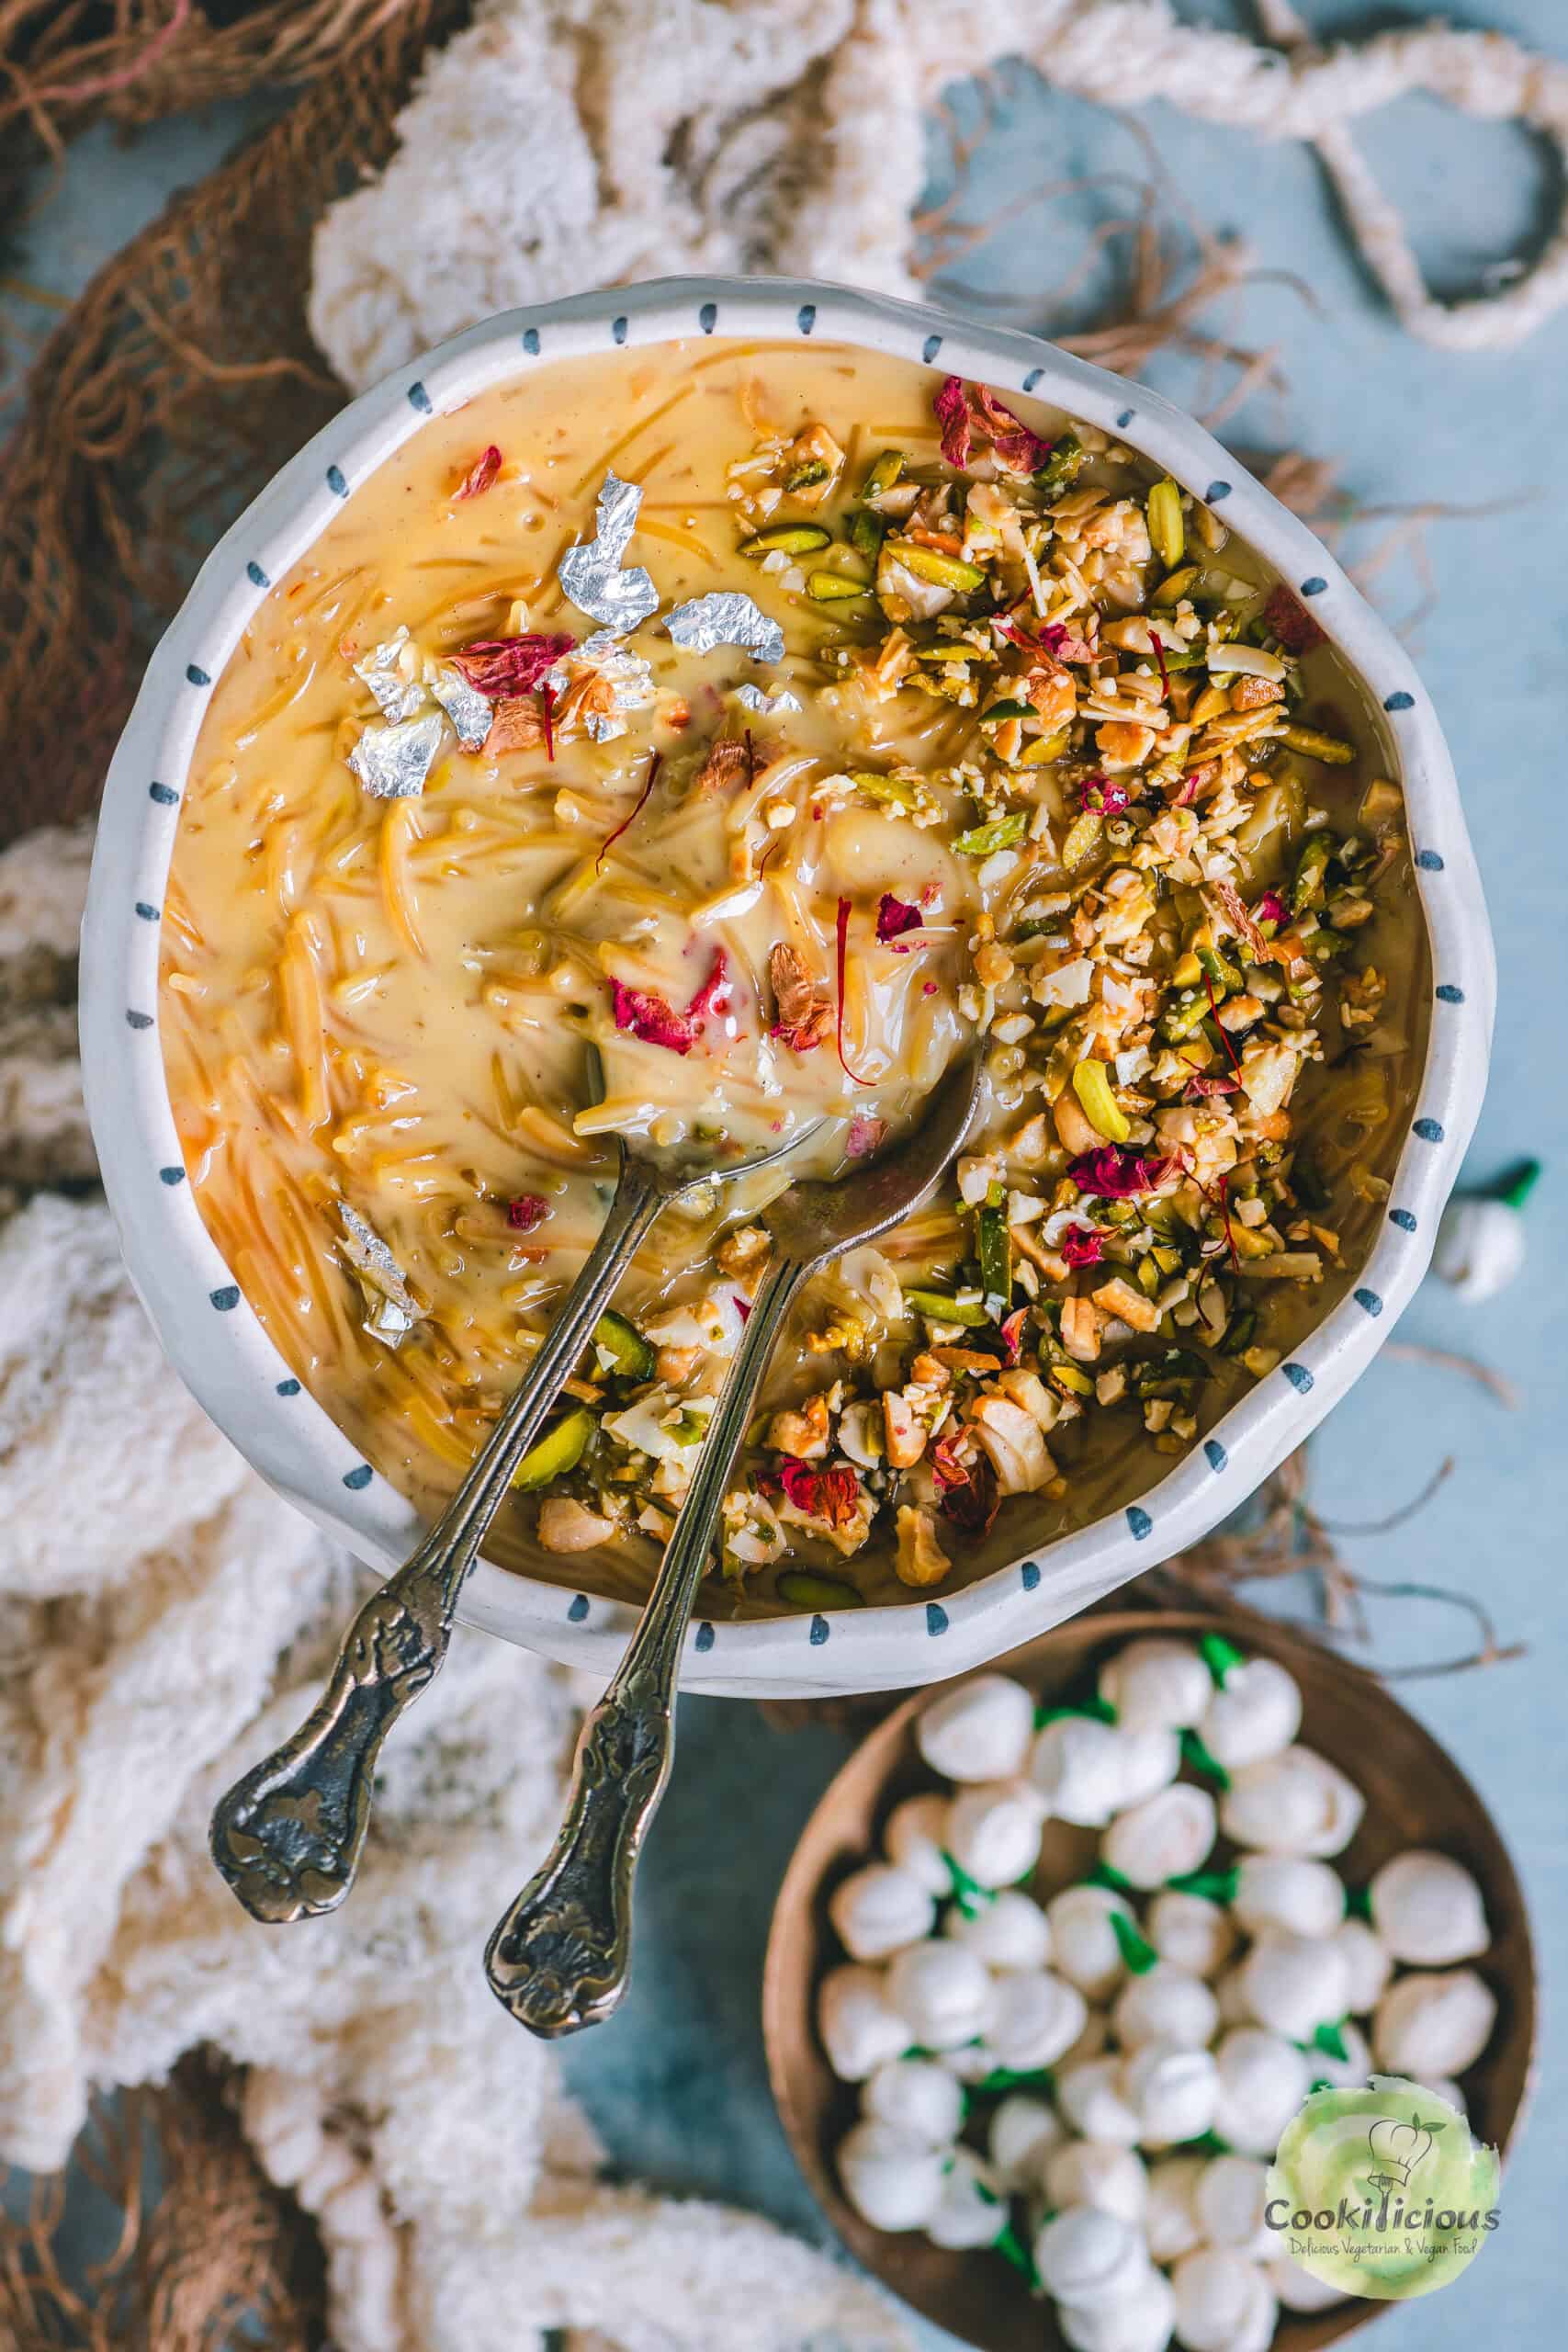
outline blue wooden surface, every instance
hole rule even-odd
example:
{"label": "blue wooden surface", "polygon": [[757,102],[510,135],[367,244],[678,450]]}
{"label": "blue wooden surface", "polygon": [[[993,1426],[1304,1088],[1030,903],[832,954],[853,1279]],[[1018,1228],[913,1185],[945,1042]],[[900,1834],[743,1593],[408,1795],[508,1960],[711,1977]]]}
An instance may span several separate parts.
{"label": "blue wooden surface", "polygon": [[[1527,1278],[1495,1304],[1471,1311],[1429,1282],[1397,1337],[1482,1356],[1517,1382],[1523,1401],[1511,1414],[1455,1374],[1383,1358],[1314,1444],[1316,1498],[1334,1519],[1362,1523],[1415,1494],[1450,1453],[1455,1471],[1427,1511],[1391,1535],[1345,1538],[1344,1550],[1366,1573],[1480,1591],[1506,1635],[1532,1645],[1525,1663],[1401,1687],[1500,1816],[1531,1892],[1546,1969],[1544,2065],[1534,2125],[1509,2172],[1500,2236],[1457,2286],[1382,2323],[1387,2351],[1461,2352],[1481,2331],[1524,2334],[1553,2314],[1558,2274],[1562,1999],[1552,1962],[1568,1924],[1564,1807],[1568,1759],[1557,1654],[1568,1618],[1562,1520],[1563,1272],[1555,1230],[1568,1155],[1564,1134],[1563,656],[1568,629],[1568,490],[1562,386],[1568,381],[1568,316],[1511,353],[1448,357],[1401,334],[1343,243],[1311,155],[1224,136],[1156,107],[1144,119],[1174,189],[1202,220],[1246,237],[1261,266],[1300,280],[1258,287],[1227,322],[1244,341],[1278,341],[1289,391],[1256,400],[1226,434],[1240,449],[1293,445],[1342,460],[1344,482],[1364,499],[1495,508],[1437,524],[1430,537],[1438,600],[1419,628],[1416,650],[1452,744],[1497,931],[1502,1001],[1492,1084],[1471,1165],[1474,1182],[1532,1151],[1549,1166],[1531,1209],[1532,1253]],[[822,2233],[766,2094],[756,1993],[772,1897],[796,1831],[845,1749],[833,1734],[772,1732],[753,1712],[721,1701],[683,1705],[680,1769],[643,1867],[637,1982],[619,2018],[566,2052],[569,2075],[622,2166],[664,2185],[746,2200],[810,2234]],[[1540,232],[1552,185],[1547,158],[1518,131],[1463,124],[1417,98],[1388,109],[1365,133],[1366,151],[1416,226],[1420,252],[1440,290],[1455,293]],[[177,184],[203,171],[249,118],[229,109],[123,148],[98,135],[78,143],[62,193],[32,224],[22,272],[66,293]],[[998,110],[964,200],[976,216],[1048,178],[1147,171],[1147,158],[1128,128],[1017,73],[1002,75]],[[1025,326],[1064,322],[1051,289],[1069,270],[1087,226],[1122,208],[1116,188],[1023,209],[962,271],[991,312]],[[1438,1655],[1467,1639],[1465,1624],[1436,1605],[1407,1600],[1375,1612],[1376,1655],[1386,1663]],[[1568,16],[1560,0],[1473,0],[1470,17],[1568,58]],[[1314,31],[1351,30],[1367,18],[1359,0],[1306,0]],[[1387,607],[1396,619],[1421,593],[1407,567],[1388,581]],[[1192,369],[1160,366],[1155,378],[1179,399],[1197,395]],[[1189,17],[1235,22],[1226,0],[1186,0]],[[943,188],[944,146],[932,138],[933,188]]]}

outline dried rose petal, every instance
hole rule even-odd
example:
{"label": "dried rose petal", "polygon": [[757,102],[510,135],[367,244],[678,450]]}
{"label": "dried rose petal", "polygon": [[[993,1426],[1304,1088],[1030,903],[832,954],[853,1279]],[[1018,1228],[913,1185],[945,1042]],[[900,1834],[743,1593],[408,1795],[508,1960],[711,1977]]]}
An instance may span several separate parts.
{"label": "dried rose petal", "polygon": [[490,699],[529,693],[538,686],[547,672],[574,647],[576,641],[569,633],[531,633],[509,638],[474,642],[451,657],[469,684]]}
{"label": "dried rose petal", "polygon": [[877,1150],[886,1132],[886,1121],[868,1114],[855,1113],[851,1118],[845,1147],[847,1158],[855,1159],[868,1157]]}
{"label": "dried rose petal", "polygon": [[1041,439],[984,384],[976,384],[970,388],[969,400],[974,416],[988,435],[996,460],[1009,471],[1032,476],[1044,465],[1055,444]]}
{"label": "dried rose petal", "polygon": [[708,977],[694,993],[684,1012],[678,1011],[656,991],[637,989],[613,978],[611,983],[615,1028],[684,1056],[692,1050],[706,1016],[723,1012],[729,986],[726,950],[716,948]]}
{"label": "dried rose petal", "polygon": [[1079,806],[1081,810],[1105,814],[1120,813],[1130,806],[1131,796],[1127,786],[1119,779],[1111,779],[1100,774],[1095,774],[1082,780],[1079,788]]}
{"label": "dried rose petal", "polygon": [[611,985],[615,1029],[683,1056],[690,1052],[696,1038],[692,1020],[671,1006],[663,997],[654,991],[636,989],[612,978]]}
{"label": "dried rose petal", "polygon": [[944,379],[933,401],[933,411],[940,426],[942,456],[947,463],[958,469],[966,467],[970,458],[972,445],[969,409],[962,379],[953,374]]}
{"label": "dried rose petal", "polygon": [[508,1205],[507,1217],[510,1227],[525,1232],[531,1231],[549,1215],[549,1204],[543,1195],[529,1193],[513,1199]]}
{"label": "dried rose petal", "polygon": [[1326,641],[1325,633],[1288,588],[1281,584],[1275,589],[1265,605],[1263,616],[1266,627],[1290,653],[1300,656]]}
{"label": "dried rose petal", "polygon": [[852,1468],[837,1465],[820,1474],[819,1492],[821,1513],[833,1527],[842,1527],[851,1523],[856,1516],[861,1498],[860,1483]]}
{"label": "dried rose petal", "polygon": [[1043,650],[1055,652],[1055,645],[1050,641],[1055,635],[1066,633],[1060,625],[1054,625],[1037,636],[1011,616],[993,616],[993,627],[1005,640],[1026,651],[1036,653]]}
{"label": "dried rose petal", "polygon": [[1239,1084],[1238,1078],[1229,1075],[1197,1075],[1190,1080],[1186,1087],[1184,1100],[1196,1102],[1236,1091]]}
{"label": "dried rose petal", "polygon": [[1062,1236],[1060,1253],[1069,1269],[1078,1269],[1099,1263],[1103,1259],[1103,1238],[1098,1229],[1073,1227],[1066,1229]]}
{"label": "dried rose petal", "polygon": [[905,933],[921,926],[922,917],[919,906],[901,900],[891,893],[884,893],[880,901],[876,923],[876,936],[880,944],[886,944],[896,940]]}
{"label": "dried rose petal", "polygon": [[502,460],[501,448],[493,444],[488,447],[465,475],[455,494],[456,500],[466,500],[480,496],[491,487],[498,475]]}
{"label": "dried rose petal", "polygon": [[973,1464],[958,1451],[964,1441],[961,1432],[951,1431],[933,1442],[931,1453],[934,1477],[939,1488],[968,1483]]}
{"label": "dried rose petal", "polygon": [[1000,1497],[995,1472],[987,1457],[978,1454],[971,1464],[958,1460],[953,1450],[957,1442],[950,1436],[936,1441],[931,1455],[941,1510],[968,1532],[984,1535],[996,1519]]}
{"label": "dried rose petal", "polygon": [[1060,622],[1046,624],[1035,634],[1011,615],[993,618],[993,625],[1006,640],[1033,655],[1047,653],[1060,662],[1088,662],[1097,659],[1096,648],[1088,637]]}
{"label": "dried rose petal", "polygon": [[966,386],[958,376],[948,376],[939,390],[932,406],[942,430],[942,455],[948,463],[960,469],[969,465],[975,431],[978,430],[988,442],[997,463],[1009,472],[1027,476],[1038,471],[1049,457],[1053,444],[1041,439],[987,387],[980,383]]}
{"label": "dried rose petal", "polygon": [[1278,893],[1270,889],[1263,894],[1252,910],[1252,919],[1258,926],[1269,922],[1278,925],[1286,921],[1286,910],[1283,901]]}
{"label": "dried rose petal", "polygon": [[1099,658],[1098,647],[1092,639],[1060,623],[1053,623],[1041,631],[1045,648],[1059,662],[1092,662]]}
{"label": "dried rose petal", "polygon": [[1175,1162],[1168,1159],[1153,1161],[1111,1143],[1072,1159],[1067,1171],[1084,1193],[1105,1198],[1127,1198],[1156,1190],[1173,1171]]}
{"label": "dried rose petal", "polygon": [[776,1476],[788,1500],[799,1510],[820,1519],[835,1528],[845,1526],[854,1518],[860,1500],[860,1484],[852,1469],[841,1464],[820,1470],[797,1457],[783,1457]]}

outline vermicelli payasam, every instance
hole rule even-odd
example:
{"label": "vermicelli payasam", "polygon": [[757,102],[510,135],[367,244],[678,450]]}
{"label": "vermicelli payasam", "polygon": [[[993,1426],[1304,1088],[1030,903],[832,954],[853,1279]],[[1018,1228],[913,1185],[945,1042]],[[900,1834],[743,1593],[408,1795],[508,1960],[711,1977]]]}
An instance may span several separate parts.
{"label": "vermicelli payasam", "polygon": [[[816,1284],[780,1355],[729,1501],[706,1610],[763,1614],[950,1588],[1144,1491],[1345,1292],[1378,1224],[1424,1044],[1426,958],[1398,789],[1385,777],[1378,718],[1305,609],[1197,498],[1097,431],[912,364],[829,346],[702,341],[543,366],[422,426],[271,590],[212,695],[182,808],[164,922],[163,1035],[172,1099],[199,1212],[288,1363],[379,1469],[427,1510],[454,1487],[516,1380],[604,1216],[617,1132],[748,1159],[812,1130],[790,1166],[837,1170],[892,1142],[976,1028],[986,1035],[987,1120],[944,1196]],[[494,1557],[623,1595],[647,1589],[762,1268],[768,1172],[657,1226],[491,1539]]]}

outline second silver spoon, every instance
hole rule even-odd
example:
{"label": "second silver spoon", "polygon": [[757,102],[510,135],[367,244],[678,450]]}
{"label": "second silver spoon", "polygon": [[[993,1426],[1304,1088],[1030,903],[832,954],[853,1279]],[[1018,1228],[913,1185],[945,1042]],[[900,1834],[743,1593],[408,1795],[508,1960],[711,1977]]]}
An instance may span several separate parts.
{"label": "second silver spoon", "polygon": [[919,1127],[898,1151],[847,1179],[798,1183],[762,1213],[775,1249],[701,1450],[693,1481],[638,1626],[604,1696],[586,1719],[578,1745],[566,1817],[550,1856],[499,1923],[486,1951],[491,1986],[513,2017],[541,2037],[555,2038],[600,2021],[619,2006],[630,1976],[632,1884],[641,1841],[669,1779],[674,1747],[674,1697],[687,1623],[708,1559],[726,1492],[773,1345],[804,1282],[820,1267],[899,1222],[951,1164],[972,1126],[980,1097],[978,1057],[949,1075],[923,1112]]}
{"label": "second silver spoon", "polygon": [[446,1659],[461,1590],[486,1533],[637,1248],[663,1207],[698,1186],[754,1170],[783,1156],[779,1150],[724,1171],[636,1156],[623,1148],[618,1182],[602,1230],[517,1388],[451,1501],[407,1561],[366,1600],[347,1629],[326,1689],[299,1730],[243,1775],[213,1809],[209,1843],[214,1864],[245,1909],[261,1923],[284,1924],[336,1908],[353,1883],[368,1825],[375,1763],[386,1736]]}

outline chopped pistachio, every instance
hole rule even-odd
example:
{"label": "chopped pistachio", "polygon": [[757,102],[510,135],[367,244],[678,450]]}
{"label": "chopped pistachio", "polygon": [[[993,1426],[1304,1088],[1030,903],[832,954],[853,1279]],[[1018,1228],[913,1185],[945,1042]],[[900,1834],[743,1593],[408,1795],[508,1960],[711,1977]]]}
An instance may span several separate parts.
{"label": "chopped pistachio", "polygon": [[901,537],[887,538],[884,550],[918,579],[960,594],[971,594],[984,586],[986,575],[979,568],[961,559]]}
{"label": "chopped pistachio", "polygon": [[1074,821],[1063,842],[1061,854],[1063,866],[1070,870],[1081,863],[1100,840],[1103,825],[1102,816],[1094,811],[1086,809]]}
{"label": "chopped pistachio", "polygon": [[1131,1133],[1130,1122],[1116,1102],[1106,1064],[1088,1058],[1075,1065],[1072,1074],[1073,1090],[1088,1118],[1100,1134],[1114,1143],[1125,1143]]}
{"label": "chopped pistachio", "polygon": [[1180,488],[1168,475],[1154,484],[1147,494],[1146,508],[1150,539],[1156,554],[1168,573],[1181,565],[1186,542]]}
{"label": "chopped pistachio", "polygon": [[1338,738],[1301,726],[1291,725],[1281,730],[1280,740],[1287,748],[1302,756],[1327,764],[1343,765],[1350,763],[1356,758],[1353,745]]}
{"label": "chopped pistachio", "polygon": [[596,1427],[593,1416],[585,1407],[579,1405],[569,1408],[525,1453],[513,1476],[513,1487],[525,1492],[539,1489],[576,1466],[585,1452]]}
{"label": "chopped pistachio", "polygon": [[1052,445],[1049,457],[1032,478],[1035,488],[1050,499],[1061,496],[1074,484],[1087,459],[1088,452],[1078,435],[1069,430],[1059,435]]}
{"label": "chopped pistachio", "polygon": [[892,488],[903,473],[905,459],[902,452],[890,449],[882,452],[870,469],[861,493],[863,498],[871,499]]}
{"label": "chopped pistachio", "polygon": [[987,857],[998,851],[1018,846],[1027,838],[1029,820],[1026,811],[1016,810],[957,835],[952,845],[955,852],[970,857]]}
{"label": "chopped pistachio", "polygon": [[771,551],[793,555],[816,551],[830,545],[831,534],[816,525],[786,524],[763,530],[741,541],[739,550],[742,554],[759,557]]}
{"label": "chopped pistachio", "polygon": [[819,569],[810,572],[807,579],[807,593],[815,601],[827,603],[863,597],[870,594],[870,583],[844,573]]}
{"label": "chopped pistachio", "polygon": [[[1201,576],[1200,567],[1191,564],[1170,572],[1156,588],[1151,598],[1152,605],[1163,608],[1173,607],[1190,594]],[[1169,648],[1166,650],[1168,663]]]}

